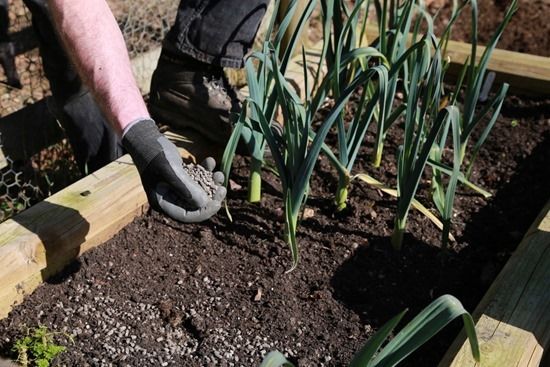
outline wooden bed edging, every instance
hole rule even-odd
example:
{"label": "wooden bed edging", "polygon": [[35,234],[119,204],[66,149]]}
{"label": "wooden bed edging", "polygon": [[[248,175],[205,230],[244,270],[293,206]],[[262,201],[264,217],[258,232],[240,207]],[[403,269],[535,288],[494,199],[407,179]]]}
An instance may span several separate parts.
{"label": "wooden bed edging", "polygon": [[[550,200],[524,237],[519,246],[495,280],[477,307],[473,315],[477,322],[476,326],[482,355],[481,364],[477,364],[471,357],[470,349],[463,332],[455,341],[444,357],[439,366],[468,367],[480,366],[487,367],[500,367],[509,366],[528,367],[543,366],[546,361],[542,361],[544,352],[550,347]],[[544,358],[550,358],[547,354]]]}
{"label": "wooden bed edging", "polygon": [[60,270],[84,252],[105,242],[143,211],[147,201],[136,169],[128,155],[93,173],[11,219],[0,224],[0,318],[5,318],[13,306],[22,301],[25,295],[30,293],[46,279]]}
{"label": "wooden bed edging", "polygon": [[[15,304],[20,303],[25,295],[30,293],[47,278],[75,259],[78,255],[106,241],[143,211],[147,203],[138,174],[129,157],[125,156],[79,181],[13,218],[0,224],[0,318],[4,318]],[[483,351],[497,348],[493,343],[507,343],[518,340],[526,343],[517,348],[504,344],[507,358],[514,358],[516,352],[533,361],[540,360],[543,350],[550,342],[549,312],[545,315],[542,311],[550,308],[550,292],[544,286],[550,284],[550,202],[544,212],[526,236],[474,313],[480,320],[478,324]],[[533,92],[550,94],[550,58],[499,50],[495,50],[489,66],[498,76],[513,75],[508,81],[515,89],[528,88]],[[140,88],[146,92],[159,53],[158,49],[147,53],[136,62],[132,61]],[[460,358],[468,358],[467,347],[459,337],[440,366],[455,366],[475,366]],[[301,56],[296,58],[287,76],[296,86],[299,92],[303,86]],[[461,63],[469,52],[469,44],[451,41],[448,49],[457,53],[452,58],[453,62]],[[307,53],[308,60],[318,60],[321,43]],[[377,30],[370,26],[368,36],[371,41],[376,36]],[[504,363],[488,364],[488,360],[483,362],[483,366],[507,366],[509,359]],[[492,327],[496,334],[485,331],[485,324]],[[534,366],[539,364],[527,362],[519,366]],[[500,353],[489,353],[496,356]]]}
{"label": "wooden bed edging", "polygon": [[[512,92],[535,94],[550,95],[550,57],[546,57],[504,50],[496,48],[493,52],[488,64],[488,70],[495,72],[496,76],[495,82],[499,84],[505,82],[509,83]],[[463,42],[449,40],[446,56],[450,57],[451,61],[451,66],[448,72],[451,75],[458,75],[464,62],[471,52],[471,44]],[[378,36],[378,27],[369,24],[366,29],[366,35],[369,42],[374,41]],[[476,56],[478,62],[486,47],[480,46],[479,45],[476,49]]]}

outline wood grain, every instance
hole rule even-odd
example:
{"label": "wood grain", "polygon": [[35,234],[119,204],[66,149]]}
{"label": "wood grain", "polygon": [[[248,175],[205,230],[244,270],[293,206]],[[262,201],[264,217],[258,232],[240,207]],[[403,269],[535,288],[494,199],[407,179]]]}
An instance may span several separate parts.
{"label": "wood grain", "polygon": [[532,367],[541,365],[544,351],[547,351],[550,345],[550,201],[525,236],[517,249],[483,298],[473,314],[477,321],[476,328],[480,342],[482,357],[481,364],[477,364],[471,357],[470,348],[463,333],[457,338],[440,363],[440,367],[472,367],[477,366],[490,367],[513,366]]}
{"label": "wood grain", "polygon": [[[488,64],[488,70],[496,72],[496,83],[506,82],[510,84],[511,91],[520,93],[550,95],[550,58],[546,57],[504,50],[496,48],[493,52],[490,60]],[[448,72],[451,75],[457,75],[466,59],[471,53],[471,45],[467,43],[455,41],[449,41],[446,55],[451,58],[451,66]],[[378,30],[376,26],[368,25],[366,32],[369,42],[374,41],[378,36]],[[476,50],[476,57],[478,61],[486,48],[479,45]]]}
{"label": "wood grain", "polygon": [[137,172],[129,156],[124,156],[11,219],[0,224],[0,318],[5,317],[13,305],[19,302],[50,276],[60,270],[84,252],[106,241],[143,211],[147,201]]}

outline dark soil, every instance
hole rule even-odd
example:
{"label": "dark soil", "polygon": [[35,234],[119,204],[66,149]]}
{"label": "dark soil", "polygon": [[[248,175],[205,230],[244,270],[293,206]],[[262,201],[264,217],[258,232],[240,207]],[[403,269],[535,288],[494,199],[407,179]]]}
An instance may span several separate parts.
{"label": "dark soil", "polygon": [[[519,8],[508,25],[497,46],[497,48],[543,56],[550,56],[550,23],[546,20],[550,13],[550,0],[519,0]],[[478,41],[481,45],[487,43],[500,23],[511,0],[478,0],[479,19],[478,24]],[[471,37],[471,12],[468,6],[463,12],[453,28],[452,39],[470,43]],[[433,0],[430,6],[434,13],[438,9],[442,8],[441,15],[442,22],[438,28],[442,30],[443,25],[450,15],[453,2],[444,0]]]}
{"label": "dark soil", "polygon": [[[427,219],[415,212],[411,213],[403,251],[396,254],[391,248],[389,238],[393,224],[395,200],[359,182],[352,183],[349,209],[336,217],[333,212],[332,195],[336,185],[334,174],[326,160],[321,160],[313,182],[307,217],[299,229],[301,263],[293,273],[285,274],[290,266],[289,250],[282,240],[281,202],[276,178],[267,173],[262,205],[246,203],[247,162],[241,158],[236,163],[228,204],[233,218],[232,224],[222,211],[208,223],[185,226],[153,212],[138,218],[107,243],[85,254],[64,273],[38,289],[0,323],[1,345],[5,353],[24,327],[41,324],[74,336],[74,345],[58,336],[69,348],[58,360],[58,365],[175,366],[258,366],[264,352],[275,349],[285,353],[300,366],[345,366],[368,337],[393,315],[408,307],[409,319],[439,295],[450,293],[460,299],[469,311],[474,308],[549,197],[550,125],[550,100],[521,100],[511,96],[507,101],[500,119],[475,165],[474,181],[495,194],[488,201],[463,188],[459,188],[453,232],[457,240],[452,251],[445,253],[438,248],[440,233]],[[406,364],[412,366],[435,366],[458,331],[460,324],[455,323],[421,351],[411,356]],[[395,180],[394,152],[401,130],[393,129],[384,166],[375,172],[366,164],[358,166],[388,183]],[[429,204],[428,184],[422,183],[419,199]],[[358,160],[367,163],[369,151],[365,149]]]}
{"label": "dark soil", "polygon": [[[222,211],[208,223],[183,225],[153,212],[138,218],[106,244],[85,254],[62,274],[37,289],[0,324],[0,348],[7,356],[14,340],[24,333],[25,328],[41,324],[75,337],[72,344],[64,333],[56,337],[69,348],[55,363],[62,366],[258,366],[264,353],[277,348],[300,366],[345,366],[370,335],[393,316],[408,306],[408,320],[441,294],[450,293],[459,298],[468,310],[473,310],[550,196],[550,100],[510,97],[475,166],[472,180],[495,195],[487,200],[460,186],[457,197],[452,231],[457,240],[450,252],[439,250],[440,232],[424,217],[412,210],[402,252],[392,251],[389,238],[393,225],[395,200],[361,183],[352,183],[349,207],[344,213],[335,216],[331,199],[336,187],[335,175],[325,158],[320,161],[312,184],[307,217],[302,222],[298,233],[301,261],[294,273],[284,273],[290,266],[289,250],[282,239],[283,222],[277,178],[267,172],[262,205],[246,203],[247,162],[242,157],[236,161],[228,203],[233,222]],[[548,56],[548,25],[540,21],[541,27],[524,27],[536,18],[550,13],[546,1],[520,1],[520,9],[498,47]],[[409,366],[436,366],[461,326],[457,321],[404,363]],[[370,150],[362,150],[356,172],[366,171],[388,184],[395,184],[395,151],[402,132],[395,128],[390,134],[383,167],[374,171],[368,164]],[[494,29],[501,16],[501,1],[480,1],[481,29]],[[418,199],[429,206],[429,182],[422,182]],[[454,32],[454,38],[469,40],[466,25]]]}

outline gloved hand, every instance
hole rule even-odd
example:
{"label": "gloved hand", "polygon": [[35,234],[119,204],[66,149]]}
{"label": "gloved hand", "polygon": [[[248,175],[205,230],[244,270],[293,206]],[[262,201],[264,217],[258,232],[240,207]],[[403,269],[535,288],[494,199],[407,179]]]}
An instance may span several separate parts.
{"label": "gloved hand", "polygon": [[[166,214],[176,220],[187,223],[204,221],[214,215],[220,208],[226,193],[225,187],[221,186],[224,180],[222,172],[214,172],[213,177],[218,187],[211,200],[206,193],[183,169],[182,160],[176,147],[164,135],[160,133],[152,120],[140,120],[124,131],[122,144],[131,156],[138,169],[149,203],[153,208]],[[214,158],[208,158],[202,164],[205,169],[212,171],[215,166]]]}

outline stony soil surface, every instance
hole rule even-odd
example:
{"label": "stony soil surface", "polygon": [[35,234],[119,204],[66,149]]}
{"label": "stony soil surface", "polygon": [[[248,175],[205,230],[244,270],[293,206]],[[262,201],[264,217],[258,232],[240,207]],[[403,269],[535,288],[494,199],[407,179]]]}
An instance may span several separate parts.
{"label": "stony soil surface", "polygon": [[[458,297],[470,311],[474,308],[549,197],[550,125],[550,101],[509,97],[503,109],[503,114],[481,153],[474,170],[473,181],[495,194],[488,201],[461,187],[458,193],[453,231],[457,241],[449,253],[443,255],[438,248],[439,232],[423,217],[412,211],[403,251],[394,254],[389,243],[396,201],[360,183],[352,183],[349,209],[339,215],[333,213],[332,198],[336,185],[333,171],[325,160],[319,162],[308,204],[309,214],[300,227],[301,264],[294,273],[284,274],[290,265],[289,250],[281,239],[283,227],[277,179],[267,173],[263,201],[259,206],[246,203],[247,161],[239,158],[232,175],[234,192],[229,193],[228,203],[233,219],[231,223],[222,212],[209,222],[195,225],[182,225],[155,213],[138,218],[110,241],[80,258],[63,274],[41,287],[0,323],[0,349],[6,356],[13,341],[23,333],[22,329],[42,324],[75,337],[73,344],[59,333],[58,340],[70,349],[55,362],[61,366],[257,366],[265,352],[274,349],[282,351],[300,366],[345,366],[364,341],[388,319],[406,307],[410,308],[409,319],[440,294],[450,293]],[[456,323],[404,363],[409,366],[435,366],[459,329]],[[500,43],[499,47],[542,54],[550,49],[542,39],[522,38],[525,32],[537,32],[547,26],[542,20],[538,26],[517,28],[509,37],[519,37],[520,42]],[[381,170],[373,171],[367,163],[358,165],[357,171],[367,171],[384,182],[395,183],[395,142],[399,141],[400,130],[391,130],[386,161]],[[531,4],[543,14],[546,1],[520,1],[520,12]],[[422,182],[418,199],[429,204],[428,182]],[[370,150],[365,148],[358,159],[368,163]],[[515,15],[528,24],[533,24],[528,16]],[[483,20],[489,23],[491,13],[486,11]]]}
{"label": "stony soil surface", "polygon": [[[300,366],[345,366],[368,337],[387,320],[406,307],[410,308],[409,319],[440,294],[449,293],[459,298],[470,311],[474,308],[550,195],[547,163],[550,159],[550,100],[525,100],[510,96],[504,107],[503,114],[474,167],[474,181],[495,194],[488,201],[461,187],[458,193],[453,233],[457,239],[452,251],[443,254],[439,248],[440,233],[430,222],[416,212],[411,213],[403,252],[392,252],[389,238],[394,219],[395,200],[358,182],[351,185],[349,209],[335,216],[331,198],[337,181],[326,159],[321,160],[312,183],[307,217],[299,228],[301,263],[295,272],[285,274],[291,264],[288,248],[282,240],[281,202],[276,177],[266,173],[263,202],[259,205],[246,204],[247,161],[240,158],[231,177],[235,182],[228,203],[233,219],[231,223],[222,211],[208,223],[184,226],[153,212],[138,218],[107,243],[87,253],[63,274],[41,287],[0,323],[0,349],[6,353],[23,328],[41,324],[74,336],[74,344],[59,336],[59,341],[70,349],[57,360],[59,366],[258,366],[264,352],[274,349],[282,351]],[[460,324],[456,323],[404,364],[411,366],[435,366],[457,332]],[[391,129],[384,167],[374,172],[367,163],[358,167],[386,182],[394,183],[396,170],[394,157],[401,130]],[[419,200],[429,205],[429,182],[422,182]],[[367,162],[370,150],[361,151],[360,162]]]}

